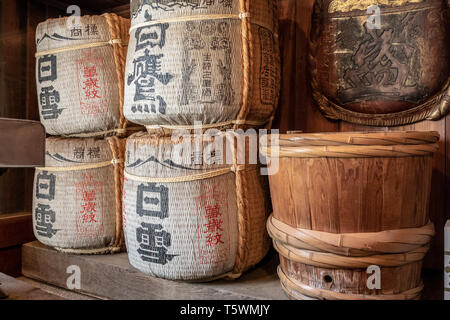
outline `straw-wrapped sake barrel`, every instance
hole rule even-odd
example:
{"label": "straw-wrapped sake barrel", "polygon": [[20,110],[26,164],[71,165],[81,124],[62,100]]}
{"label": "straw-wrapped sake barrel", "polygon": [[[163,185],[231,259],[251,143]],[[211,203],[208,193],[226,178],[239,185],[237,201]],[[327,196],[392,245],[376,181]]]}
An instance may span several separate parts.
{"label": "straw-wrapped sake barrel", "polygon": [[124,111],[126,119],[139,124],[149,126],[193,126],[195,121],[199,121],[206,125],[221,127],[236,125],[258,126],[268,123],[273,115],[277,105],[280,73],[275,8],[276,2],[266,0],[184,1],[131,0],[132,16],[126,70],[125,100]]}
{"label": "straw-wrapped sake barrel", "polygon": [[123,99],[126,46],[128,39],[129,20],[120,17],[114,14],[104,14],[100,16],[81,16],[77,22],[76,17],[51,19],[39,24],[36,31],[36,76],[38,101],[41,121],[50,135],[68,135],[87,134],[91,136],[113,133],[122,133],[126,126],[126,121],[123,116]]}
{"label": "straw-wrapped sake barrel", "polygon": [[311,31],[310,64],[312,91],[317,104],[327,117],[356,123],[381,126],[406,124],[426,119],[438,119],[448,112],[450,97],[450,43],[449,6],[447,0],[316,0]]}
{"label": "straw-wrapped sake barrel", "polygon": [[226,163],[227,148],[215,147],[224,144],[228,140],[210,137],[196,144],[194,138],[190,135],[174,139],[139,133],[127,139],[123,202],[124,206],[124,230],[129,260],[133,266],[145,273],[172,280],[210,280],[223,277],[237,278],[243,272],[260,261],[268,251],[270,243],[265,228],[265,222],[269,212],[270,201],[268,195],[268,186],[260,175],[258,165],[234,166]]}
{"label": "straw-wrapped sake barrel", "polygon": [[124,153],[124,140],[113,137],[105,139],[57,138],[46,139],[46,167],[36,169],[34,183],[33,208],[33,223],[34,233],[37,239],[44,244],[68,253],[85,254],[114,253],[124,248],[124,243],[122,227],[122,208],[121,201],[123,177]]}
{"label": "straw-wrapped sake barrel", "polygon": [[438,148],[439,135],[435,132],[384,132],[380,133],[350,133],[281,135],[279,147],[271,146],[264,148],[270,156],[270,161],[279,161],[279,171],[269,177],[274,214],[268,220],[267,227],[281,261],[278,272],[284,289],[292,299],[419,299],[422,289],[421,272],[422,260],[428,250],[429,243],[435,231],[428,214],[431,181],[433,154]]}

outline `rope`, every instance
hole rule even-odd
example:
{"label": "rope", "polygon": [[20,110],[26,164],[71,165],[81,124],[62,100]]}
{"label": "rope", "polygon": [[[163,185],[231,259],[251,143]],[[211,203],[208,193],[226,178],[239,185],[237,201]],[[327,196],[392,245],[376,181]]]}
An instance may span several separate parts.
{"label": "rope", "polygon": [[38,52],[35,55],[35,57],[38,57],[46,55],[53,54],[70,51],[79,50],[88,48],[99,47],[110,45],[118,44],[122,46],[128,46],[122,42],[122,39],[113,39],[111,40],[102,42],[98,42],[82,44],[74,46],[63,47],[44,51]]}
{"label": "rope", "polygon": [[119,159],[114,159],[110,161],[101,162],[97,163],[93,163],[82,165],[77,166],[57,167],[40,167],[36,168],[37,170],[55,172],[59,172],[76,171],[92,169],[100,168],[118,164],[123,163],[123,161]]}
{"label": "rope", "polygon": [[[114,243],[112,243],[112,247],[125,248],[124,233],[122,223],[123,223],[122,210],[122,201],[123,181],[124,161],[120,161],[120,163],[114,167],[114,177],[115,207],[116,218],[115,225],[115,234]],[[126,139],[120,139],[117,137],[110,137],[106,139],[109,144],[111,150],[114,158],[124,159],[125,152],[125,148]]]}
{"label": "rope", "polygon": [[233,166],[225,168],[192,175],[187,176],[171,177],[158,178],[156,177],[144,177],[138,176],[125,172],[124,173],[124,177],[135,181],[151,183],[167,183],[186,182],[190,182],[200,180],[208,179],[227,174],[227,173],[254,169],[258,167],[247,167],[239,165],[237,166]]}
{"label": "rope", "polygon": [[84,254],[89,255],[101,254],[110,253],[116,253],[121,251],[121,247],[109,246],[111,247],[92,249],[81,249],[67,248],[63,248],[55,247],[56,250],[67,254],[76,254],[80,255]]}
{"label": "rope", "polygon": [[119,128],[108,130],[90,133],[85,133],[66,135],[61,135],[64,137],[70,137],[87,138],[92,137],[103,136],[107,135],[111,133],[115,133],[120,135],[125,134],[129,131],[138,131],[142,130],[142,127],[128,127],[126,128]]}
{"label": "rope", "polygon": [[[201,128],[204,129],[216,128],[228,126],[233,125],[246,125],[261,126],[265,124],[272,119],[268,119],[270,120],[262,122],[257,121],[239,120],[233,120],[211,124],[201,124]],[[192,130],[197,129],[197,125],[150,125],[145,128],[149,130],[154,130],[160,128],[162,128],[174,130],[183,130],[181,129],[188,130]]]}
{"label": "rope", "polygon": [[[119,115],[120,113],[119,128],[121,129],[125,129],[129,122],[125,119],[123,110],[124,102],[125,69],[127,51],[125,46],[115,46],[113,51],[115,67],[117,76],[117,84],[119,96]],[[108,13],[101,15],[105,18],[109,28],[110,38],[121,38],[125,42],[129,42],[129,37],[128,30],[130,26],[130,20],[120,17],[115,14],[109,14]]]}
{"label": "rope", "polygon": [[250,17],[250,13],[246,12],[236,14],[216,14],[200,15],[184,16],[162,19],[153,21],[149,21],[133,25],[130,29],[130,33],[135,29],[164,23],[183,22],[203,20],[207,20],[230,19],[238,19],[242,20],[246,19]]}

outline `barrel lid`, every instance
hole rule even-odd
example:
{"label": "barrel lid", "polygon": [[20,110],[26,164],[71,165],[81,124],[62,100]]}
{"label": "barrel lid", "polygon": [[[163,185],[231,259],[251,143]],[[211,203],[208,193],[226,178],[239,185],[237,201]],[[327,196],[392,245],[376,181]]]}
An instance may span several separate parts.
{"label": "barrel lid", "polygon": [[263,144],[261,147],[262,152],[270,156],[291,157],[399,157],[432,154],[438,150],[439,133],[433,131],[429,132],[411,131],[390,131],[388,132],[347,132],[325,133],[297,134],[285,134],[277,136],[273,135],[268,137],[267,144]]}

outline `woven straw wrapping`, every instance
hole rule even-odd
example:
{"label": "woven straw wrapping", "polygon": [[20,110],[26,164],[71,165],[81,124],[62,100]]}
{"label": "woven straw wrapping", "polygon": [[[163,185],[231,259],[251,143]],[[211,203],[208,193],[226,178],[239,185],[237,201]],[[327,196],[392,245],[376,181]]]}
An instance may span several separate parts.
{"label": "woven straw wrapping", "polygon": [[67,26],[69,18],[50,19],[38,25],[36,32],[37,51],[36,56],[36,73],[37,91],[41,121],[49,134],[58,135],[75,136],[79,134],[86,136],[104,135],[116,132],[121,133],[126,126],[126,121],[123,116],[123,94],[125,59],[128,36],[129,21],[114,14],[104,14],[100,16],[81,16],[79,25]]}
{"label": "woven straw wrapping", "polygon": [[52,137],[46,139],[46,168],[37,168],[35,173],[33,203],[33,227],[36,238],[42,243],[67,252],[83,254],[117,252],[124,248],[121,211],[121,193],[123,181],[124,140],[114,137],[99,140],[93,139],[56,138]]}
{"label": "woven straw wrapping", "polygon": [[[193,148],[180,153],[181,147],[185,147],[195,140],[191,137],[171,142],[171,138],[139,133],[127,138],[127,146],[124,185],[124,228],[128,254],[131,264],[138,269],[148,274],[172,280],[210,280],[226,276],[236,278],[244,271],[258,262],[265,256],[270,244],[265,229],[265,221],[270,209],[267,189],[267,184],[263,183],[257,167],[245,167],[236,173],[230,171],[231,164],[194,164],[199,153]],[[213,148],[213,138],[200,144],[207,160],[225,156],[226,150],[222,154]],[[213,176],[199,179],[197,175],[206,173]],[[193,176],[193,181],[184,181]]]}
{"label": "woven straw wrapping", "polygon": [[277,25],[274,13],[276,1],[260,0],[244,1],[232,0],[204,3],[198,0],[186,1],[158,1],[132,0],[132,21],[127,59],[124,112],[126,118],[133,122],[148,126],[192,126],[196,120],[212,126],[221,127],[230,126],[234,124],[257,126],[267,124],[275,112],[278,99],[280,76],[278,41],[276,35]]}

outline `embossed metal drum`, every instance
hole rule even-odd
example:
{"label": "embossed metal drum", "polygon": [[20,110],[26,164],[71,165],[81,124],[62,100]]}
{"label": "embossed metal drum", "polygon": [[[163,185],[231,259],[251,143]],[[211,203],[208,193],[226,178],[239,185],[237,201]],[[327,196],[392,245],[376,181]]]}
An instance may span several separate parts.
{"label": "embossed metal drum", "polygon": [[438,0],[366,0],[362,1],[348,0],[318,0],[315,4],[311,37],[310,58],[311,84],[315,101],[326,116],[356,123],[372,125],[397,125],[410,123],[426,119],[438,119],[448,111],[450,100],[449,77],[449,47],[448,6],[446,1]]}

